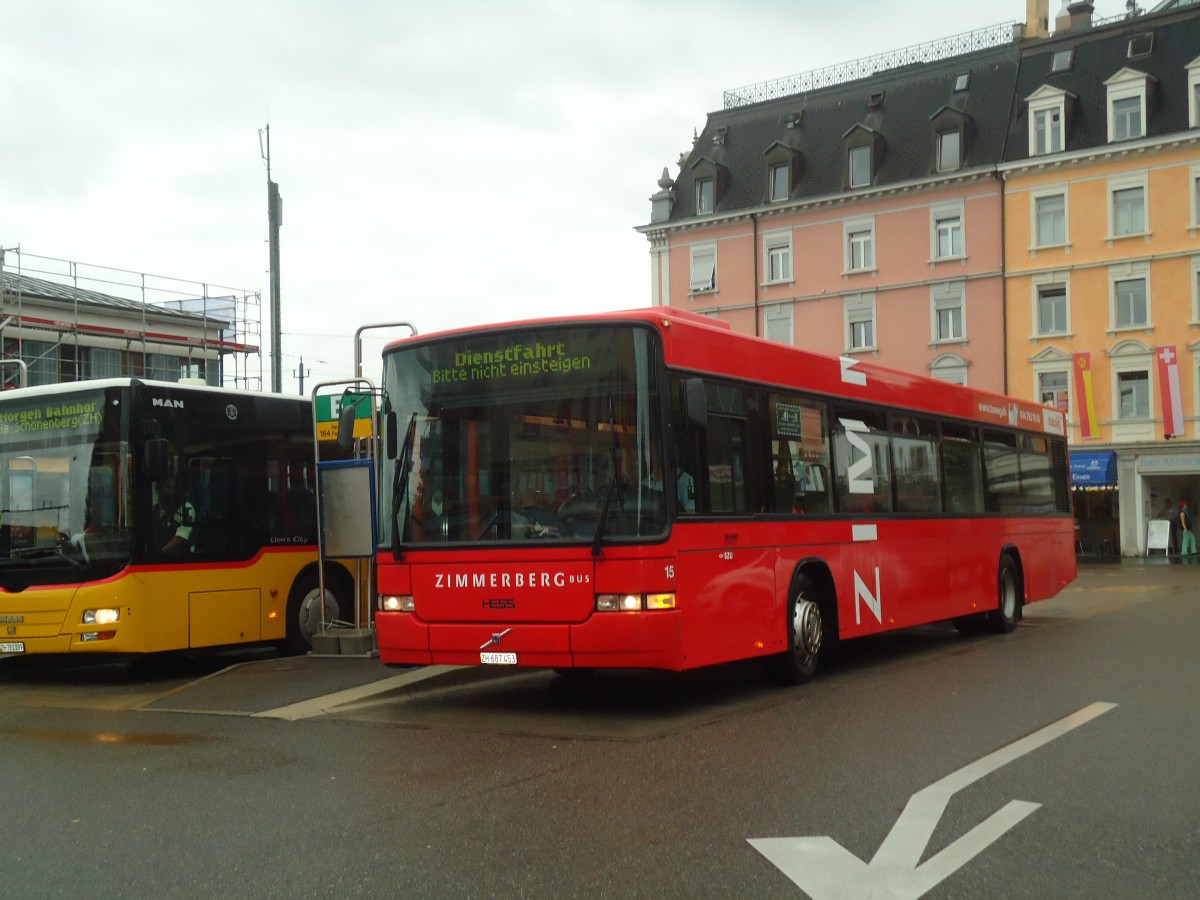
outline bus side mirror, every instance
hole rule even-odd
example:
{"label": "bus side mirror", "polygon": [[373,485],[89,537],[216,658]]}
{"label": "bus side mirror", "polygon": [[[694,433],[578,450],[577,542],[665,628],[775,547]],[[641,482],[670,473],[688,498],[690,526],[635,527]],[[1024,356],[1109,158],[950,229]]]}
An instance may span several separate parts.
{"label": "bus side mirror", "polygon": [[352,401],[343,403],[339,413],[339,420],[337,436],[337,442],[340,448],[348,453],[353,449],[355,420],[356,416],[356,403]]}
{"label": "bus side mirror", "polygon": [[707,426],[707,401],[703,380],[698,378],[686,378],[680,382],[681,400],[686,422],[695,428],[702,429]]}
{"label": "bus side mirror", "polygon": [[385,451],[387,459],[392,460],[396,458],[398,453],[398,436],[397,432],[398,424],[398,419],[397,414],[393,411],[389,411],[386,415],[385,429],[386,433],[386,442]]}
{"label": "bus side mirror", "polygon": [[163,438],[150,438],[143,443],[143,474],[149,481],[157,481],[166,477],[169,451],[169,442]]}

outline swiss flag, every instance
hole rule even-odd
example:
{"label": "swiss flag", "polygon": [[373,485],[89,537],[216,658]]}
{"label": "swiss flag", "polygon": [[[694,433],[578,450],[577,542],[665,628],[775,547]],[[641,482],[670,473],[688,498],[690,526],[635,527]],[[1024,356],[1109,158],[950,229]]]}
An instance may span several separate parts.
{"label": "swiss flag", "polygon": [[1176,347],[1172,345],[1157,347],[1155,353],[1158,363],[1158,370],[1164,432],[1164,436],[1183,436],[1184,426]]}

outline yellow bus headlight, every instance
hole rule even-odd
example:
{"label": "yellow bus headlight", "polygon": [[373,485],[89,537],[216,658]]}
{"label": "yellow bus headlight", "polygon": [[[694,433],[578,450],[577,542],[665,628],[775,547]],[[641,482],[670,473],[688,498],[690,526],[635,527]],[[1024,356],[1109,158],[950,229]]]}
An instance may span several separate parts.
{"label": "yellow bus headlight", "polygon": [[118,622],[120,618],[120,613],[119,608],[86,609],[83,614],[83,623],[104,625]]}

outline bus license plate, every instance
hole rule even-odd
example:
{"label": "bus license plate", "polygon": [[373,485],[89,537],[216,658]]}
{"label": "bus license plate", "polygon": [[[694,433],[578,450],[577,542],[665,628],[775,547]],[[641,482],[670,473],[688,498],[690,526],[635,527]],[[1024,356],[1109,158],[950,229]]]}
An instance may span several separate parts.
{"label": "bus license plate", "polygon": [[517,665],[517,654],[512,652],[480,652],[480,663],[486,665]]}
{"label": "bus license plate", "polygon": [[0,642],[0,653],[24,653],[25,649],[25,646],[23,642]]}

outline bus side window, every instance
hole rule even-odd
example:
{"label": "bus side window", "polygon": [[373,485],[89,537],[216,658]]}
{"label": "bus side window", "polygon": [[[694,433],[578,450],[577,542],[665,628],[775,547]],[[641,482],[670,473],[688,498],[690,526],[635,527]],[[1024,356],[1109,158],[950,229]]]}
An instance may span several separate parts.
{"label": "bus side window", "polygon": [[832,509],[830,472],[830,453],[828,423],[824,404],[810,399],[793,396],[771,395],[768,400],[772,460],[775,484],[774,513],[829,513]]}
{"label": "bus side window", "polygon": [[883,412],[843,407],[831,411],[837,508],[841,512],[891,512],[892,498],[889,439]]}
{"label": "bus side window", "polygon": [[984,511],[983,487],[983,475],[977,429],[972,426],[946,422],[942,426],[942,440],[941,445],[943,484],[943,507],[945,512],[959,514],[976,514]]}

